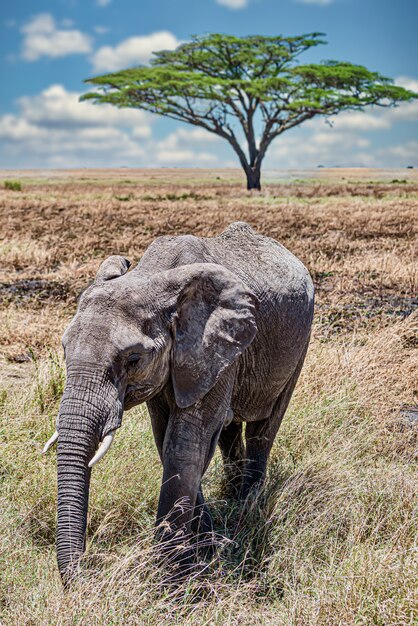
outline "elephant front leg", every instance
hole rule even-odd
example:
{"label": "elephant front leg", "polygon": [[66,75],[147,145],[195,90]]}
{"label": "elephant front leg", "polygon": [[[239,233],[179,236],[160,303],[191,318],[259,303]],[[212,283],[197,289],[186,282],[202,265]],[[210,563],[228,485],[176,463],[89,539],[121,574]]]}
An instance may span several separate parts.
{"label": "elephant front leg", "polygon": [[233,387],[234,371],[231,369],[227,376],[206,394],[204,403],[199,402],[188,408],[182,409],[172,404],[162,448],[163,476],[158,508],[157,521],[158,530],[156,535],[161,536],[163,551],[179,563],[192,560],[193,552],[189,539],[196,528],[195,519],[200,533],[206,532],[206,542],[209,534],[213,539],[212,521],[204,500],[201,488],[201,481],[216,448],[221,430],[227,416]]}
{"label": "elephant front leg", "polygon": [[203,498],[200,489],[201,480],[205,466],[207,449],[204,430],[195,419],[186,419],[184,413],[179,420],[176,415],[170,417],[164,441],[163,452],[163,476],[157,515],[157,535],[161,541],[163,552],[177,563],[188,563],[192,558],[192,552],[189,541],[193,531],[193,525],[196,505],[200,505]]}
{"label": "elephant front leg", "polygon": [[197,535],[204,540],[213,534],[213,520],[205,501],[201,484],[198,490],[192,523],[192,531]]}
{"label": "elephant front leg", "polygon": [[214,555],[215,542],[215,538],[213,522],[211,514],[205,502],[202,490],[202,486],[200,485],[197,496],[192,523],[192,531],[196,539],[196,549],[199,556],[203,558],[210,558]]}

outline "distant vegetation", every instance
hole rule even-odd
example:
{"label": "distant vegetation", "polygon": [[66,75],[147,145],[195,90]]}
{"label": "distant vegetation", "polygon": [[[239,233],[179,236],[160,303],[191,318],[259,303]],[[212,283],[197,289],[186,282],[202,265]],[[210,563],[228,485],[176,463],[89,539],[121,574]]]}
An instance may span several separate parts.
{"label": "distant vegetation", "polygon": [[18,191],[22,191],[22,185],[20,181],[5,180],[3,185],[6,190]]}

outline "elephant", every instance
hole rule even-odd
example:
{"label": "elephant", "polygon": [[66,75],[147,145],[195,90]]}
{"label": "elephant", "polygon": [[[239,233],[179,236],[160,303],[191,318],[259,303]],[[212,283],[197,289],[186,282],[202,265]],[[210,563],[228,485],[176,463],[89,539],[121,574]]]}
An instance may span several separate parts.
{"label": "elephant", "polygon": [[218,443],[224,463],[226,476],[239,498],[245,499],[263,483],[269,454],[299,376],[310,340],[315,294],[311,277],[301,261],[277,241],[258,233],[244,222],[235,222],[214,238],[183,235],[158,237],[146,251],[134,269],[124,256],[113,255],[101,263],[94,281],[81,295],[76,312],[62,338],[67,375],[57,420],[57,430],[46,445],[45,450],[57,440],[58,512],[56,547],[59,572],[64,582],[74,575],[85,546],[91,468],[108,449],[122,422],[123,411],[146,402],[163,472],[157,515],[162,546],[171,546],[196,532],[198,518],[200,531],[211,534],[212,520],[200,484]]}

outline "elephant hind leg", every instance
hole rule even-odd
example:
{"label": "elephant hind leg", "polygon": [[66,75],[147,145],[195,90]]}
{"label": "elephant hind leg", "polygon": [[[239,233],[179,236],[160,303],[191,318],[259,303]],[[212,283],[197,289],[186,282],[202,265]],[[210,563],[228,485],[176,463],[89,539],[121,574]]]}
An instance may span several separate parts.
{"label": "elephant hind leg", "polygon": [[245,452],[242,434],[242,424],[233,422],[221,431],[218,443],[221,450],[224,464],[226,483],[226,489],[233,495],[238,495],[240,489],[244,464]]}
{"label": "elephant hind leg", "polygon": [[294,372],[276,401],[269,417],[260,421],[247,423],[245,432],[246,442],[246,454],[244,474],[240,494],[240,498],[244,500],[252,490],[257,491],[262,484],[264,480],[266,472],[267,461],[277,433],[288,406],[301,371],[304,360],[306,354],[305,350]]}

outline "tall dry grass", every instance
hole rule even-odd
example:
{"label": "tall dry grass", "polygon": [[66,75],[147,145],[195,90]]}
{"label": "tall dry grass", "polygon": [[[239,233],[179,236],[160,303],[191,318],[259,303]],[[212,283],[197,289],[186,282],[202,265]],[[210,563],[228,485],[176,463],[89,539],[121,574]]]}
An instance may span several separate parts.
{"label": "tall dry grass", "polygon": [[[160,178],[141,184],[64,179],[27,183],[17,199],[1,195],[0,204],[32,215],[22,233],[13,228],[17,216],[2,216],[6,244],[3,311],[8,325],[0,334],[5,356],[4,367],[25,372],[19,380],[9,378],[0,395],[0,425],[2,440],[0,556],[0,622],[8,626],[27,625],[247,625],[255,623],[277,626],[413,625],[417,618],[417,427],[406,407],[416,405],[418,313],[411,313],[416,295],[416,266],[413,254],[415,191],[396,184],[382,193],[382,184],[336,182],[298,183],[269,187],[263,196],[248,196],[232,182],[214,186],[198,180],[169,186]],[[73,310],[77,290],[89,279],[101,257],[116,250],[138,256],[157,226],[163,231],[194,230],[208,234],[237,218],[246,218],[280,239],[306,261],[318,287],[318,305],[313,339],[302,375],[273,449],[267,482],[261,496],[244,510],[224,498],[221,459],[216,455],[203,484],[214,518],[219,540],[218,552],[205,570],[175,588],[167,584],[167,571],[158,564],[152,535],[161,471],[146,412],[142,407],[127,413],[111,451],[93,473],[87,551],[81,578],[73,588],[63,593],[55,561],[56,470],[54,453],[40,456],[42,445],[51,434],[64,381],[63,363],[58,347],[60,332]],[[135,199],[117,202],[126,206],[124,239],[116,229],[115,244],[81,229],[86,212],[101,233],[110,218],[109,196],[127,194],[128,187]],[[61,203],[66,230],[54,231],[50,220]],[[63,251],[58,241],[71,235],[78,245]],[[175,199],[147,200],[145,196],[169,196]],[[65,201],[59,194],[59,186],[66,186]],[[55,291],[56,282],[68,288]]]}

